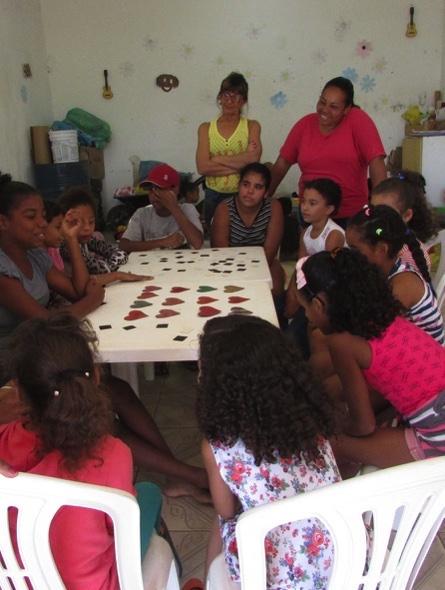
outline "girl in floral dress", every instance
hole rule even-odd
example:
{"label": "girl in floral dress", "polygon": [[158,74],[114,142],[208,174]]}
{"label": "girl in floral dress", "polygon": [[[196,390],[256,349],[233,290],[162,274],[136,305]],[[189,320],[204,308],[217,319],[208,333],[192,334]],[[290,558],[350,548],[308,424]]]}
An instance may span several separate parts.
{"label": "girl in floral dress", "polygon": [[[209,547],[209,562],[221,549],[221,538],[228,570],[233,581],[240,581],[235,532],[237,518],[244,511],[256,506],[306,492],[338,481],[340,476],[327,438],[334,433],[333,411],[331,403],[292,343],[274,326],[259,318],[233,315],[210,320],[206,325],[201,340],[198,418],[203,435],[202,452],[209,478],[211,495],[219,518],[220,543],[213,537]],[[317,519],[308,519],[279,526],[268,533],[265,540],[268,588],[275,590],[321,590],[327,588],[333,559],[333,548],[329,533]]]}

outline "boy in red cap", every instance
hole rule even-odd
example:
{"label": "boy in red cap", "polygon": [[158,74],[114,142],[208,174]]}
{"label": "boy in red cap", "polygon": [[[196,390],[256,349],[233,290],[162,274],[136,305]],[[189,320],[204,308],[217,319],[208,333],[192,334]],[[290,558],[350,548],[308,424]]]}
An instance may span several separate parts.
{"label": "boy in red cap", "polygon": [[200,249],[203,243],[203,231],[196,208],[191,203],[178,203],[180,180],[179,173],[168,164],[160,164],[151,169],[147,177],[139,184],[148,190],[150,204],[136,210],[130,220],[127,228],[120,241],[120,248],[127,252],[150,250],[160,248],[178,248],[186,243],[194,249]]}

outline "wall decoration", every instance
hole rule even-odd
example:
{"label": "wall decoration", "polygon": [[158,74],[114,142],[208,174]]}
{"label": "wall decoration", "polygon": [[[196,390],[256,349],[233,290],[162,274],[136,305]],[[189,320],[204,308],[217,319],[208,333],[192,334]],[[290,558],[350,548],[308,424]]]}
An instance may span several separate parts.
{"label": "wall decoration", "polygon": [[119,65],[119,70],[121,74],[124,78],[128,78],[132,76],[134,73],[135,69],[134,64],[128,61],[124,62]]}
{"label": "wall decoration", "polygon": [[327,58],[327,51],[324,49],[320,48],[313,53],[311,57],[313,62],[319,65],[321,65],[326,62]]}
{"label": "wall decoration", "polygon": [[286,82],[290,81],[293,77],[289,70],[285,70],[280,73],[280,77],[279,78],[281,82]]}
{"label": "wall decoration", "polygon": [[28,101],[28,92],[27,88],[25,84],[23,84],[20,89],[20,94],[22,102],[26,104]]}
{"label": "wall decoration", "polygon": [[385,58],[381,58],[376,60],[376,61],[372,67],[373,71],[377,72],[378,73],[382,73],[386,68],[388,64],[387,60]]}
{"label": "wall decoration", "polygon": [[271,104],[277,109],[281,109],[285,106],[288,101],[286,94],[281,91],[279,91],[279,92],[272,96],[270,99]]}
{"label": "wall decoration", "polygon": [[342,76],[348,79],[353,83],[357,83],[359,76],[356,69],[352,67],[346,67],[342,72]]}
{"label": "wall decoration", "polygon": [[104,80],[104,84],[102,92],[102,95],[104,99],[109,99],[113,98],[113,93],[108,83],[108,70],[104,69],[106,70],[103,70]]}
{"label": "wall decoration", "polygon": [[28,63],[26,63],[22,65],[22,70],[24,78],[30,78],[32,77],[32,73],[30,64]]}
{"label": "wall decoration", "polygon": [[170,92],[173,88],[177,88],[179,84],[179,80],[176,76],[169,74],[160,74],[156,79],[156,85],[161,88],[165,92]]}
{"label": "wall decoration", "polygon": [[193,46],[189,44],[186,44],[182,45],[182,56],[186,59],[190,58],[193,54],[195,49],[194,46]]}
{"label": "wall decoration", "polygon": [[344,38],[350,29],[351,27],[351,22],[343,19],[340,19],[336,24],[336,25],[334,33],[334,38],[338,41],[340,42],[344,40]]}
{"label": "wall decoration", "polygon": [[145,36],[142,43],[144,48],[148,51],[152,51],[156,48],[158,44],[157,40],[154,39],[150,36]]}
{"label": "wall decoration", "polygon": [[356,54],[363,58],[367,58],[369,56],[373,49],[372,43],[368,41],[364,40],[362,40],[357,42],[356,47]]}
{"label": "wall decoration", "polygon": [[415,37],[417,34],[417,30],[416,26],[414,22],[414,8],[412,5],[410,8],[410,21],[407,27],[405,35],[409,38]]}
{"label": "wall decoration", "polygon": [[254,40],[259,38],[263,31],[265,27],[264,25],[262,26],[258,26],[250,25],[247,31],[247,35],[249,38]]}
{"label": "wall decoration", "polygon": [[374,90],[376,83],[375,79],[367,74],[361,79],[360,84],[361,89],[365,92],[368,93]]}

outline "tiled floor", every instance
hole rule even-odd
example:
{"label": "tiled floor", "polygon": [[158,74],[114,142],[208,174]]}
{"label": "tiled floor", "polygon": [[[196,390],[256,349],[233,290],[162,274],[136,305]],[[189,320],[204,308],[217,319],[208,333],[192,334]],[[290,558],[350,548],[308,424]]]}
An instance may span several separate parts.
{"label": "tiled floor", "polygon": [[[183,363],[169,364],[170,375],[163,377],[156,377],[154,381],[144,383],[141,378],[141,399],[154,417],[164,436],[177,457],[194,465],[200,465],[201,461],[199,452],[200,438],[196,423],[195,415],[196,381],[197,373],[189,370]],[[183,565],[183,582],[192,577],[203,578],[208,535],[214,516],[213,508],[197,503],[192,497],[172,499],[164,497],[163,515]],[[445,590],[445,585],[445,529],[438,535],[422,568],[415,590]],[[138,475],[138,480],[151,480],[161,485],[165,482],[161,476],[140,471]]]}

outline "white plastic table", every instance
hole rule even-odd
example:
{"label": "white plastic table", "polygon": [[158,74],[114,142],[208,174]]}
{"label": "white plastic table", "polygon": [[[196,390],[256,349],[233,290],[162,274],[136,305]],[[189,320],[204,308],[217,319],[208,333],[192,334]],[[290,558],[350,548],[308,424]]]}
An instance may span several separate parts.
{"label": "white plastic table", "polygon": [[206,321],[211,317],[223,316],[232,313],[239,313],[247,315],[257,315],[276,325],[277,320],[269,285],[265,282],[243,282],[230,279],[224,282],[219,281],[197,280],[192,282],[168,283],[156,279],[145,282],[133,283],[118,283],[107,286],[105,303],[92,313],[88,317],[99,338],[99,352],[102,361],[112,363],[127,363],[157,361],[177,361],[194,360],[198,359],[199,336]]}
{"label": "white plastic table", "polygon": [[265,282],[272,288],[272,281],[264,251],[262,247],[241,247],[239,248],[204,248],[200,250],[160,250],[145,252],[134,252],[130,254],[128,263],[120,268],[121,270],[152,276],[158,280],[168,283],[180,281],[215,281],[224,282],[238,280],[245,282]]}

